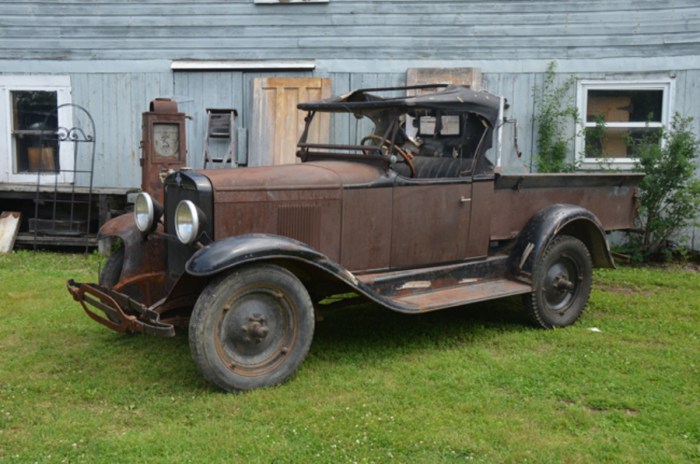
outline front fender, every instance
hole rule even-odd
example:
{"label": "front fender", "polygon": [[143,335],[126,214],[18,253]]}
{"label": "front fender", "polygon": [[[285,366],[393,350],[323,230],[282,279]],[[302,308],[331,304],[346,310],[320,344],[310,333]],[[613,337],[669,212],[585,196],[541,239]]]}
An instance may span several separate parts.
{"label": "front fender", "polygon": [[114,288],[142,302],[149,303],[160,298],[165,294],[163,288],[169,289],[172,279],[166,277],[167,236],[163,232],[163,225],[159,223],[155,231],[145,236],[140,232],[136,226],[133,214],[127,213],[111,219],[102,226],[98,234],[98,238],[117,237],[121,240],[124,247],[124,260],[119,281]]}
{"label": "front fender", "polygon": [[136,226],[134,216],[132,213],[125,213],[109,220],[103,224],[98,233],[98,239],[117,237],[121,239],[125,246],[128,246],[143,240],[142,234],[141,233]]}
{"label": "front fender", "polygon": [[528,281],[539,258],[549,242],[557,235],[564,234],[576,237],[586,245],[591,254],[594,266],[599,267],[614,267],[614,261],[601,223],[595,215],[586,209],[576,205],[566,204],[555,204],[538,211],[528,222],[519,235],[508,262],[508,269],[511,274]]}
{"label": "front fender", "polygon": [[197,251],[186,263],[186,272],[194,276],[209,276],[243,264],[259,261],[274,259],[287,259],[305,262],[333,274],[354,287],[358,286],[358,281],[350,272],[321,253],[302,242],[286,237],[268,234],[246,234],[217,241]]}

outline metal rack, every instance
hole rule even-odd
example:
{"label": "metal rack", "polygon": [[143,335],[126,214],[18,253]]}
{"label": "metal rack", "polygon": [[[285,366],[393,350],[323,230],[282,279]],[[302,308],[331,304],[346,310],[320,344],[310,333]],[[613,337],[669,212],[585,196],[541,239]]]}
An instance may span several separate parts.
{"label": "metal rack", "polygon": [[[205,139],[204,156],[204,161],[205,167],[235,167],[237,154],[237,127],[236,123],[237,113],[236,109],[207,109],[207,127]],[[215,148],[214,146],[217,142],[224,147],[219,147],[220,152],[222,148],[226,153],[221,156],[214,156]]]}
{"label": "metal rack", "polygon": [[[40,161],[37,167],[37,176],[34,211],[34,217],[29,220],[29,229],[34,235],[34,249],[36,251],[39,235],[60,236],[71,236],[84,242],[86,254],[90,245],[90,231],[92,219],[93,186],[96,140],[94,119],[86,109],[79,105],[69,103],[60,105],[56,109],[56,116],[60,111],[77,110],[73,115],[72,127],[58,127],[56,131],[41,135],[39,157],[41,161],[49,142],[58,142],[60,151],[70,145],[72,152],[72,165],[68,168],[58,165],[53,168]],[[53,176],[53,191],[42,191],[42,185],[48,185],[41,180],[48,175]],[[77,187],[77,183],[83,183],[82,187]],[[51,115],[46,115],[46,122]],[[82,152],[88,156],[80,156]]]}

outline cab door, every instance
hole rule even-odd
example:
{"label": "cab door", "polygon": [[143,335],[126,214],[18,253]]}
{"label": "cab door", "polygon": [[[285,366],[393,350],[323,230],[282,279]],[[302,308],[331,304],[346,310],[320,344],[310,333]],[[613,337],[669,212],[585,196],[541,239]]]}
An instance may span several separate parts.
{"label": "cab door", "polygon": [[472,183],[470,178],[449,179],[425,181],[404,179],[393,188],[391,256],[390,260],[392,268],[410,267],[459,261],[469,257],[468,247],[469,231],[472,206]]}

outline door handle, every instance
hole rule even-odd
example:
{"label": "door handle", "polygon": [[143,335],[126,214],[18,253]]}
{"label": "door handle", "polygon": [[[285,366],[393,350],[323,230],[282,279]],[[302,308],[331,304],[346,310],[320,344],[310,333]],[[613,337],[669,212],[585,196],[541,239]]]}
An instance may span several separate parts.
{"label": "door handle", "polygon": [[467,203],[471,202],[471,198],[467,198],[463,196],[460,199],[460,203]]}

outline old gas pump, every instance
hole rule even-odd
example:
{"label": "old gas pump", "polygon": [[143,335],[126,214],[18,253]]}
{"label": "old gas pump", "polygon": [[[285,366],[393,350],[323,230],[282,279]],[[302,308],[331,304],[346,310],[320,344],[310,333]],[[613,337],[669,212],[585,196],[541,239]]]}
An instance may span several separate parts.
{"label": "old gas pump", "polygon": [[150,103],[150,111],[142,113],[142,156],[141,160],[142,172],[142,190],[149,193],[162,204],[163,200],[163,182],[166,176],[171,172],[178,169],[186,164],[186,149],[185,114],[178,112],[177,103],[169,99],[157,98]]}

